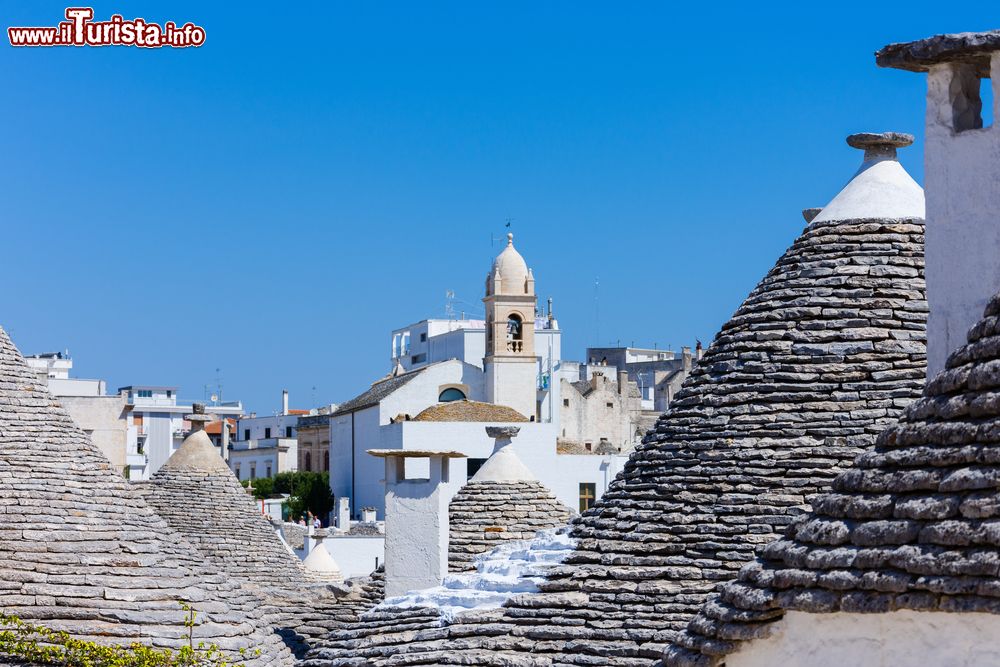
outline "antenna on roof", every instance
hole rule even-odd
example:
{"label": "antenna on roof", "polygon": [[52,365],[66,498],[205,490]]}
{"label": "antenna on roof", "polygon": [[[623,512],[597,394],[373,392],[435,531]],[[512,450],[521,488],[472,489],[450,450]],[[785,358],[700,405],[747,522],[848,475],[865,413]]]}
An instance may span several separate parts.
{"label": "antenna on roof", "polygon": [[454,300],[455,302],[455,292],[452,290],[446,290],[445,297],[446,295],[445,314],[447,319],[451,320],[455,319]]}
{"label": "antenna on roof", "polygon": [[595,276],[594,287],[595,315],[595,337],[596,339],[595,344],[600,347],[600,319],[599,296],[599,276]]}
{"label": "antenna on roof", "polygon": [[[491,249],[497,241],[504,241],[508,238],[506,234],[503,234],[499,237],[494,236],[491,232]],[[508,216],[505,220],[505,229],[509,230],[511,228],[514,218]]]}

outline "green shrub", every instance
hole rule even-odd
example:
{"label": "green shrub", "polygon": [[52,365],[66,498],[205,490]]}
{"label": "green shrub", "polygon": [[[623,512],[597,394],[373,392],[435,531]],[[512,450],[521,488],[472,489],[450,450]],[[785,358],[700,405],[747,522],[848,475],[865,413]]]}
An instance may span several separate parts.
{"label": "green shrub", "polygon": [[186,612],[184,623],[188,630],[188,644],[175,651],[168,649],[156,649],[136,643],[127,646],[107,645],[75,639],[67,633],[28,623],[15,616],[0,613],[0,656],[19,659],[31,663],[69,667],[230,667],[223,653],[214,645],[194,644],[193,640],[196,612],[188,605],[182,602],[181,606]]}

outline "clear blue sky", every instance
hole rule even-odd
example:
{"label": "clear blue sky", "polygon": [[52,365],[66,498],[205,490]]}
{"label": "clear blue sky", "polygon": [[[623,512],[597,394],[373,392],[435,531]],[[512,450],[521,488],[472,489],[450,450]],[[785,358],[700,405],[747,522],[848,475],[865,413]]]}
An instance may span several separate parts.
{"label": "clear blue sky", "polygon": [[[112,387],[132,383],[180,385],[183,396],[199,398],[220,367],[225,394],[262,413],[278,408],[280,389],[289,388],[294,407],[346,400],[388,370],[389,330],[423,318],[443,315],[446,289],[476,305],[506,217],[512,218],[517,244],[533,269],[541,298],[554,297],[567,357],[579,358],[596,337],[594,278],[600,279],[600,343],[676,346],[708,341],[802,228],[801,208],[824,205],[853,173],[861,156],[843,143],[850,132],[895,130],[915,133],[918,144],[902,153],[904,166],[921,182],[924,76],[875,68],[872,52],[888,42],[921,38],[937,32],[1000,28],[1000,6],[987,3],[669,3],[663,2],[239,3],[129,2],[95,5],[97,19],[117,12],[154,21],[193,21],[208,30],[202,49],[16,49],[0,44],[0,181],[4,287],[0,293],[0,321],[24,353],[70,348],[80,377],[104,377]],[[56,25],[66,4],[1,2],[3,25]]]}

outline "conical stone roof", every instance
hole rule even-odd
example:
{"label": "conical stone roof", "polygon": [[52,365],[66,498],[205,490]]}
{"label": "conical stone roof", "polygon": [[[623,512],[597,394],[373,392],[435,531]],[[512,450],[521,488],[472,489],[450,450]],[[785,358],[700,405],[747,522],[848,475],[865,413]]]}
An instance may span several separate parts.
{"label": "conical stone roof", "polygon": [[[189,602],[199,613],[194,633],[196,640],[217,644],[225,650],[251,649],[251,657],[230,656],[233,663],[255,665],[290,665],[291,656],[261,618],[260,598],[226,576],[207,572],[201,565],[201,556],[146,505],[129,483],[113,471],[109,463],[29,369],[5,332],[0,328],[0,516],[0,610],[89,641],[143,644],[176,648],[186,644],[185,614],[178,603]],[[263,651],[259,657],[252,657],[254,648]]]}
{"label": "conical stone roof", "polygon": [[[851,218],[814,219],[726,323],[673,401],[600,501],[572,524],[577,550],[540,585],[542,592],[518,596],[506,603],[504,616],[477,628],[471,619],[457,618],[448,635],[476,654],[477,665],[649,665],[698,610],[709,595],[808,509],[810,499],[824,490],[921,392],[926,368],[925,345],[926,306],[923,272],[923,220],[905,206],[887,207],[873,202],[871,209],[851,208]],[[463,664],[470,654],[458,648],[432,654],[417,636],[409,644],[393,646],[393,660],[381,660],[371,644],[363,649],[368,661],[342,664]]]}
{"label": "conical stone roof", "polygon": [[204,431],[196,431],[186,438],[182,445],[147,483],[138,485],[149,504],[203,555],[206,569],[229,576],[260,593],[266,603],[262,608],[266,619],[297,657],[303,656],[311,644],[330,630],[330,619],[338,613],[348,591],[339,582],[343,582],[333,558],[326,554],[325,563],[316,561],[326,552],[312,554],[315,571],[307,568],[277,534],[276,530],[219,455]]}
{"label": "conical stone roof", "polygon": [[180,533],[205,556],[208,565],[245,583],[266,588],[299,585],[307,583],[307,574],[299,560],[279,538],[253,498],[249,495],[220,456],[203,430],[198,430],[188,436],[179,448],[146,484],[139,485],[148,503],[176,530]]}
{"label": "conical stone roof", "polygon": [[471,479],[455,494],[449,505],[449,570],[453,572],[476,570],[473,562],[476,556],[491,550],[505,541],[532,539],[538,531],[566,525],[572,512],[555,498],[553,493],[538,481],[516,454],[510,440],[518,431],[518,427],[491,427],[486,430],[493,437],[498,437],[496,450]]}
{"label": "conical stone roof", "polygon": [[989,302],[983,319],[969,331],[968,343],[950,355],[945,370],[928,383],[924,397],[906,410],[901,420],[881,434],[873,451],[860,455],[852,468],[837,476],[832,491],[813,501],[813,512],[795,524],[786,537],[767,546],[760,560],[744,568],[736,581],[723,586],[721,595],[709,601],[666,655],[667,664],[678,667],[718,665],[745,640],[767,636],[772,624],[788,610],[821,613],[847,612],[880,613],[899,610],[1000,613],[1000,588],[996,577],[1000,564],[1000,504],[997,491],[1000,470],[1000,294]]}

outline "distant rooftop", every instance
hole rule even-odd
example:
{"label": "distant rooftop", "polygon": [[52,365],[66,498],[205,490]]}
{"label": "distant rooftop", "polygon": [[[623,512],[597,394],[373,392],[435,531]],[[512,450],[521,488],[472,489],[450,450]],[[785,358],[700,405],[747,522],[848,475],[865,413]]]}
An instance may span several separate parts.
{"label": "distant rooftop", "polygon": [[179,388],[176,386],[167,386],[145,385],[130,385],[118,388],[118,392],[126,391],[130,392],[134,390],[143,390],[166,391],[175,391]]}
{"label": "distant rooftop", "polygon": [[39,353],[31,355],[25,355],[25,359],[70,359],[68,353],[58,352],[50,352],[46,353]]}
{"label": "distant rooftop", "polygon": [[1000,29],[983,32],[970,32],[954,34],[942,34],[911,42],[890,44],[875,52],[877,66],[925,73],[933,65],[946,62],[961,62],[976,65],[980,77],[988,77],[990,68],[990,53],[1000,50]]}

